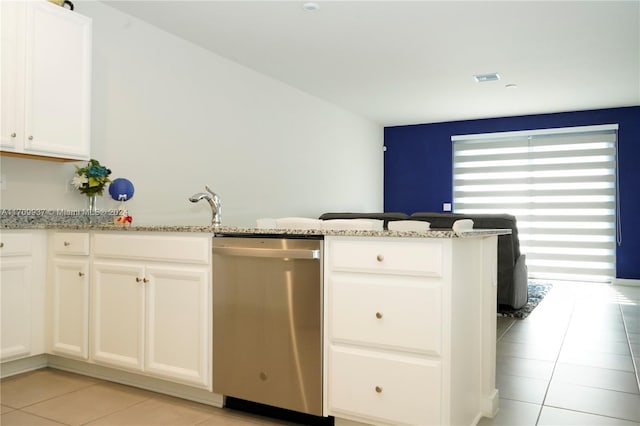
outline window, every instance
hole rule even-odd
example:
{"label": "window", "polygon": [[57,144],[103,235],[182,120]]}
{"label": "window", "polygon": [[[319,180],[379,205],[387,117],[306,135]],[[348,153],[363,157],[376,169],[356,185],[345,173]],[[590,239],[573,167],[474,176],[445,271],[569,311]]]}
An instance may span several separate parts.
{"label": "window", "polygon": [[616,222],[617,203],[616,145],[617,125],[569,128],[459,136],[453,136],[453,192],[454,211],[461,213],[509,213],[517,217],[521,251],[526,255],[530,278],[540,278],[606,282],[615,277]]}

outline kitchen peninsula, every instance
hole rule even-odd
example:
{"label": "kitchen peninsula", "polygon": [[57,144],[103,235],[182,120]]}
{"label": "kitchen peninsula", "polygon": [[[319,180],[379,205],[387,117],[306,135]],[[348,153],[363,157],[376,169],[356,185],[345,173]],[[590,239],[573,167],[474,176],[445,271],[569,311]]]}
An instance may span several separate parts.
{"label": "kitchen peninsula", "polygon": [[[452,230],[391,231],[270,229],[199,226],[133,226],[125,229],[106,223],[48,223],[44,220],[14,221],[3,215],[1,227],[3,287],[3,330],[17,323],[4,315],[10,300],[28,305],[21,317],[31,327],[20,345],[20,332],[25,333],[24,323],[10,334],[16,343],[6,350],[3,339],[2,376],[46,365],[155,390],[216,406],[224,404],[222,396],[211,392],[212,306],[211,235],[323,236],[323,414],[334,416],[337,424],[474,424],[497,411],[498,393],[495,388],[496,252],[497,237],[509,230],[473,230],[459,233]],[[23,279],[29,289],[20,293],[21,286],[4,287],[17,279]],[[21,265],[27,265],[28,273],[17,273]],[[114,304],[120,296],[129,303]]]}

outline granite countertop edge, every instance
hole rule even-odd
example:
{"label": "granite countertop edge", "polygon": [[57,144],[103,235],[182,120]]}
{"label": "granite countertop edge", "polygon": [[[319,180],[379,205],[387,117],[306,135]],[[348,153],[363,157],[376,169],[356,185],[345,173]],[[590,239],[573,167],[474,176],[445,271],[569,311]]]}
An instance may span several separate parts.
{"label": "granite countertop edge", "polygon": [[511,234],[511,229],[475,229],[467,231],[457,232],[450,229],[436,229],[416,231],[381,231],[365,230],[291,229],[276,229],[224,226],[220,227],[192,225],[136,225],[124,227],[110,223],[89,224],[29,223],[1,223],[0,230],[58,230],[135,232],[179,232],[210,233],[220,236],[266,235],[299,236],[355,236],[378,237],[403,237],[426,238],[469,238]]}

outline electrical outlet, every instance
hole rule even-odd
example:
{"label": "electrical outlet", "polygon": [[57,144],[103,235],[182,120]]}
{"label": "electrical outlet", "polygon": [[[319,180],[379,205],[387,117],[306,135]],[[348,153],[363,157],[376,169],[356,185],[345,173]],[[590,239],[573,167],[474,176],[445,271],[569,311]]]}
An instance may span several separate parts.
{"label": "electrical outlet", "polygon": [[451,212],[452,210],[452,204],[450,203],[443,203],[443,211],[446,212]]}

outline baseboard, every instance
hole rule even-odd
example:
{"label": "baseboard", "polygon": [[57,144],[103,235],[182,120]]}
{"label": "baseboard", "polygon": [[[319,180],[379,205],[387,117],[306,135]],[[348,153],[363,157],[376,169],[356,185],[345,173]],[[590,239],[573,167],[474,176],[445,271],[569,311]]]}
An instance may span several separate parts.
{"label": "baseboard", "polygon": [[496,415],[499,409],[499,390],[494,388],[494,391],[489,395],[483,398],[482,403],[482,416],[492,418]]}
{"label": "baseboard", "polygon": [[640,286],[640,280],[636,279],[631,279],[615,278],[612,282],[613,285],[630,286]]}
{"label": "baseboard", "polygon": [[48,355],[43,354],[11,361],[3,362],[0,366],[0,378],[4,379],[11,376],[47,367],[48,365]]}

